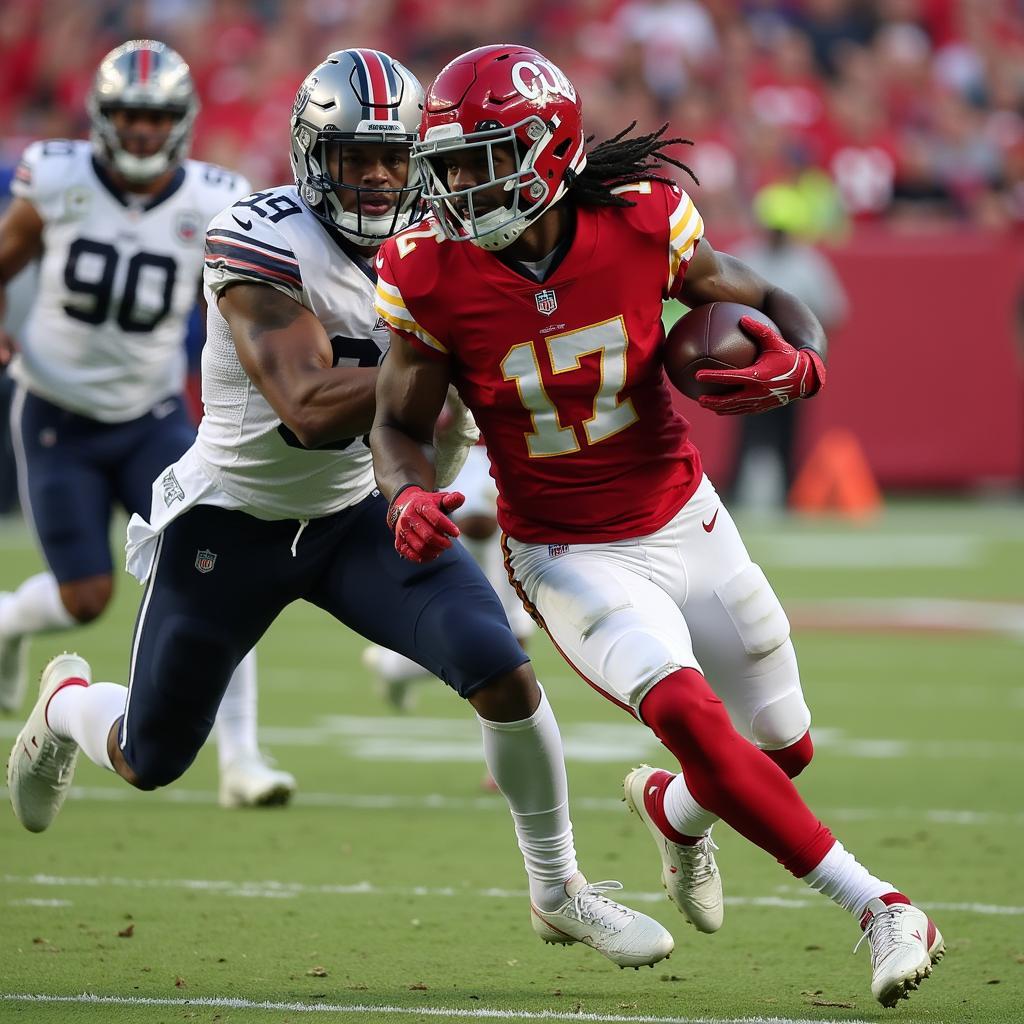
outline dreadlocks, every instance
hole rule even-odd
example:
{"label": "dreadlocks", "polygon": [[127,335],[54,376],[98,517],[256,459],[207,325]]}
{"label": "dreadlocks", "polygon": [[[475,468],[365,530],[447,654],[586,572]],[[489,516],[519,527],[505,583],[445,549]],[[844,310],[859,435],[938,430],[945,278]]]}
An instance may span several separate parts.
{"label": "dreadlocks", "polygon": [[[697,182],[696,176],[688,166],[663,151],[667,148],[676,145],[693,145],[687,138],[662,138],[669,126],[667,122],[656,131],[629,139],[625,138],[637,127],[634,120],[629,126],[611,138],[602,142],[587,153],[587,163],[583,171],[578,174],[567,171],[566,182],[570,193],[580,204],[592,206],[635,206],[634,202],[612,192],[617,187],[641,181],[656,181],[672,185],[675,181],[655,172],[666,163],[681,169]],[[593,141],[594,135],[585,139],[588,145]]]}

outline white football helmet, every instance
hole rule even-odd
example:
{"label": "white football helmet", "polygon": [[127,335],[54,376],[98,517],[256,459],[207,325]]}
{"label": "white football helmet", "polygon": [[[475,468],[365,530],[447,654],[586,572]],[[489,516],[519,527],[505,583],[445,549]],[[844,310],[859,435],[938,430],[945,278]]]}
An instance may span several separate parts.
{"label": "white football helmet", "polygon": [[[404,66],[386,54],[372,49],[351,49],[333,52],[310,73],[298,89],[291,119],[291,163],[302,200],[315,215],[359,246],[376,246],[408,225],[416,213],[421,187],[419,171],[411,162],[406,186],[398,189],[373,189],[343,183],[330,175],[329,147],[364,143],[391,144],[411,150],[421,115],[424,92],[417,79]],[[372,217],[362,212],[363,194],[376,192],[398,197],[387,214]],[[338,193],[343,190],[356,193],[356,210],[345,211]]]}
{"label": "white football helmet", "polygon": [[[129,181],[143,183],[158,177],[187,157],[194,122],[199,109],[199,103],[188,65],[177,52],[158,41],[142,39],[128,41],[107,54],[100,63],[86,102],[91,124],[91,140],[98,153]],[[162,111],[173,114],[177,119],[160,151],[149,156],[137,156],[125,150],[110,116],[113,111],[126,108]]]}

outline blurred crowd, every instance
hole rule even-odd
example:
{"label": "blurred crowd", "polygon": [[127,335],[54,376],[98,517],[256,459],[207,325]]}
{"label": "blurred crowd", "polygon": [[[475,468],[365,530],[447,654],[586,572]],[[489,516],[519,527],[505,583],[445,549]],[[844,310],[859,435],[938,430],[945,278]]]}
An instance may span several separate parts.
{"label": "blurred crowd", "polygon": [[767,187],[773,211],[785,210],[789,229],[813,239],[837,235],[858,222],[886,221],[920,229],[952,221],[1003,231],[1024,228],[1024,2],[1020,0],[744,0],[478,0],[471,6],[441,0],[81,0],[5,0],[0,27],[0,164],[11,165],[26,142],[42,136],[80,136],[87,130],[82,103],[99,57],[126,37],[151,36],[170,43],[191,63],[203,102],[194,149],[197,156],[240,169],[259,185],[288,179],[287,117],[295,89],[307,70],[330,50],[359,44],[394,53],[427,82],[449,58],[475,45],[508,40],[535,46],[562,67],[581,89],[588,129],[602,139],[635,118],[645,130],[669,121],[672,132],[696,143],[684,156],[702,183],[695,195],[709,224],[724,232],[743,230]]}

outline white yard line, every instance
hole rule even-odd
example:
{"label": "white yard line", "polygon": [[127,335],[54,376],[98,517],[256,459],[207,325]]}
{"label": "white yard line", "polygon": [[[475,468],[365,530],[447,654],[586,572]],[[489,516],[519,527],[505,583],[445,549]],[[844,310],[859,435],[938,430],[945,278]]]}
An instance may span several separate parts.
{"label": "white yard line", "polygon": [[[281,899],[310,896],[362,896],[412,898],[510,899],[527,901],[527,890],[497,888],[473,889],[465,887],[379,886],[367,881],[345,884],[311,884],[293,881],[159,878],[132,878],[116,876],[64,876],[40,873],[30,875],[0,874],[0,884],[62,889],[73,888],[195,891],[235,897]],[[725,903],[734,908],[767,908],[789,910],[801,910],[828,907],[828,901],[812,896],[768,896],[746,897],[726,896]],[[1024,916],[1024,907],[970,902],[922,902],[917,903],[922,909],[968,913],[987,916]],[[664,903],[665,892],[637,892],[628,890],[624,892],[625,902]]]}
{"label": "white yard line", "polygon": [[[303,726],[265,726],[260,729],[260,742],[272,748],[316,748],[334,751],[343,756],[369,762],[475,764],[482,768],[483,758],[478,725],[469,718],[422,718],[402,719],[394,717],[329,715]],[[912,740],[900,737],[858,737],[836,727],[823,726],[811,730],[816,748],[835,756],[859,760],[1024,761],[1024,744],[1014,740],[937,738]],[[632,722],[606,723],[566,722],[561,729],[566,761],[609,764],[639,763],[664,753],[653,734]],[[0,721],[0,738],[14,739],[22,723],[14,720]]]}
{"label": "white yard line", "polygon": [[[501,796],[488,794],[466,797],[431,794],[417,796],[388,794],[348,794],[329,792],[305,792],[300,789],[292,805],[357,810],[413,810],[504,812],[505,804]],[[921,821],[935,824],[968,827],[1024,827],[1024,812],[981,811],[950,808],[895,807],[891,808],[825,808],[820,816],[827,821]],[[69,793],[69,801],[88,803],[131,803],[140,802],[214,806],[217,801],[217,791],[190,789],[178,786],[144,793],[123,785],[105,786],[74,786]],[[573,811],[624,814],[622,798],[576,797],[571,802]],[[0,786],[0,799],[6,796],[7,788]]]}
{"label": "white yard line", "polygon": [[[358,1014],[384,1014],[476,1020],[578,1021],[601,1022],[605,1024],[841,1024],[834,1019],[818,1018],[814,1020],[773,1017],[720,1018],[606,1014],[551,1010],[535,1011],[491,1009],[482,1007],[470,1009],[448,1009],[437,1007],[402,1007],[382,1005],[259,1001],[224,997],[165,998],[125,996],[102,996],[85,993],[74,996],[58,996],[42,994],[0,993],[0,1000],[8,1002],[170,1007],[195,1006],[234,1009],[246,1009],[306,1013]],[[871,1024],[867,1021],[843,1018],[842,1024]]]}

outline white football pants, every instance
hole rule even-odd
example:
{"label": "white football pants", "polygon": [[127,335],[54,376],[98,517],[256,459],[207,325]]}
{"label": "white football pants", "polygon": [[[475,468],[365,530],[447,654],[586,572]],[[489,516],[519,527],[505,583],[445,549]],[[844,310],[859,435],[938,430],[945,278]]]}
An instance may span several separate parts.
{"label": "white football pants", "polygon": [[542,617],[551,639],[581,676],[615,702],[635,712],[652,685],[683,667],[701,670],[726,707],[737,731],[763,749],[781,749],[797,741],[809,729],[810,713],[804,700],[787,617],[760,567],[751,561],[732,519],[706,476],[689,502],[665,527],[651,535],[617,542],[561,545],[529,544],[505,538],[514,582]]}

